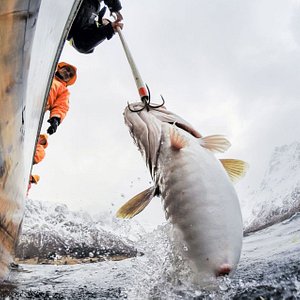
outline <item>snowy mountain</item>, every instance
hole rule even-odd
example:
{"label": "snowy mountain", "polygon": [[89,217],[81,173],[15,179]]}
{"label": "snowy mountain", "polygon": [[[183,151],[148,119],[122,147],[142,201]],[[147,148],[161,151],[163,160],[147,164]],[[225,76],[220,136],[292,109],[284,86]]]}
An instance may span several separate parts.
{"label": "snowy mountain", "polygon": [[270,160],[269,165],[264,175],[264,177],[258,188],[250,193],[246,200],[247,202],[252,203],[252,209],[249,216],[245,222],[245,233],[255,231],[284,220],[288,218],[300,210],[300,143],[294,141],[294,143],[275,148]]}
{"label": "snowy mountain", "polygon": [[[128,229],[128,224],[122,220],[114,219],[110,214],[100,215],[95,218],[91,216],[86,212],[71,212],[66,205],[60,204],[52,204],[28,199],[26,205],[25,216],[23,222],[22,232],[17,249],[16,256],[22,259],[27,259],[36,257],[46,259],[54,259],[60,256],[64,256],[68,255],[75,258],[98,257],[120,255],[124,257],[129,257],[136,256],[137,252],[132,241],[125,237],[122,233],[127,232],[127,237],[132,230]],[[139,226],[134,223],[136,230],[140,230]]]}

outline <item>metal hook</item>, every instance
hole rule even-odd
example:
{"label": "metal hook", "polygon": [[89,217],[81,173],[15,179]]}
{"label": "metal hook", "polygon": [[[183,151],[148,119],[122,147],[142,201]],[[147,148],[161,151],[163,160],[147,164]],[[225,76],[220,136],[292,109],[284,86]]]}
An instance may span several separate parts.
{"label": "metal hook", "polygon": [[151,95],[150,90],[147,84],[145,84],[148,92],[148,104],[150,104]]}
{"label": "metal hook", "polygon": [[146,104],[143,104],[145,105],[141,108],[140,109],[136,109],[136,110],[131,108],[129,102],[127,102],[127,106],[130,111],[133,112],[139,112],[143,110],[145,108]]}
{"label": "metal hook", "polygon": [[162,100],[162,104],[156,105],[150,105],[149,103],[149,107],[153,109],[155,109],[161,107],[165,104],[165,101],[162,95],[160,95]]}
{"label": "metal hook", "polygon": [[143,104],[144,104],[142,108],[135,110],[131,108],[129,102],[128,105],[128,109],[132,112],[139,112],[146,108],[147,111],[149,111],[151,107],[151,109],[155,109],[161,107],[165,104],[165,101],[162,95],[161,96],[162,100],[162,104],[156,105],[151,105],[150,103],[151,95],[150,90],[147,84],[146,83],[146,87],[148,91],[148,95],[142,97],[141,100]]}

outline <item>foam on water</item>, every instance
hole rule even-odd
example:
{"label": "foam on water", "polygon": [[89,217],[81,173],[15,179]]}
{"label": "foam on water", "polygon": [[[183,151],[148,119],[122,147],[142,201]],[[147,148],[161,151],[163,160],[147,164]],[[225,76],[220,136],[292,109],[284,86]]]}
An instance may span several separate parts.
{"label": "foam on water", "polygon": [[[231,277],[226,277],[219,279],[213,289],[204,289],[199,285],[193,283],[193,273],[183,255],[184,245],[180,248],[173,238],[171,225],[167,224],[160,226],[151,233],[145,233],[135,242],[135,246],[143,255],[117,262],[108,261],[92,264],[69,266],[21,265],[26,272],[13,272],[10,281],[10,285],[15,287],[9,291],[2,288],[2,295],[15,296],[21,296],[24,300],[34,296],[37,299],[44,299],[46,295],[56,299],[82,299],[86,297],[93,299],[245,299],[252,299],[258,297],[278,299],[295,299],[300,296],[299,254],[300,248],[300,218],[297,214],[291,219],[245,237],[241,260],[236,273]],[[125,227],[130,231],[128,222]]]}

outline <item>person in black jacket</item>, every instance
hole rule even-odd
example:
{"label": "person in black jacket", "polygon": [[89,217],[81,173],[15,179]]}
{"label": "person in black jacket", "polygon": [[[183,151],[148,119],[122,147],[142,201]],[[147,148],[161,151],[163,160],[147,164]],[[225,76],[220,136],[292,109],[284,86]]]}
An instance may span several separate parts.
{"label": "person in black jacket", "polygon": [[[121,4],[119,0],[83,0],[83,1],[74,20],[70,30],[66,39],[71,42],[72,46],[81,53],[87,54],[93,52],[95,47],[97,46],[106,39],[108,40],[112,38],[118,27],[122,29],[124,24],[120,23],[123,19],[123,18],[120,12],[122,8]],[[113,23],[108,20],[103,18],[106,10],[106,6],[108,7],[111,13],[115,13],[116,19]],[[105,5],[101,10],[100,2],[104,1]]]}

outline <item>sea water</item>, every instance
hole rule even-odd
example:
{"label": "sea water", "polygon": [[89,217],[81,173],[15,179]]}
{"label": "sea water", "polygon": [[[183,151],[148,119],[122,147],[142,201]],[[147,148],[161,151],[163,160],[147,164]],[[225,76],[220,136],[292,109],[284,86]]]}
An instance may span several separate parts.
{"label": "sea water", "polygon": [[144,232],[136,238],[135,244],[140,254],[139,256],[121,261],[106,261],[97,263],[68,266],[42,265],[21,265],[19,270],[12,272],[8,281],[3,284],[1,288],[2,299],[129,299],[286,299],[300,299],[300,215],[297,214],[285,221],[244,237],[241,259],[238,268],[233,276],[218,279],[215,287],[207,289],[192,282],[193,274],[179,248],[173,238],[171,225],[166,224],[159,226],[151,232]]}

